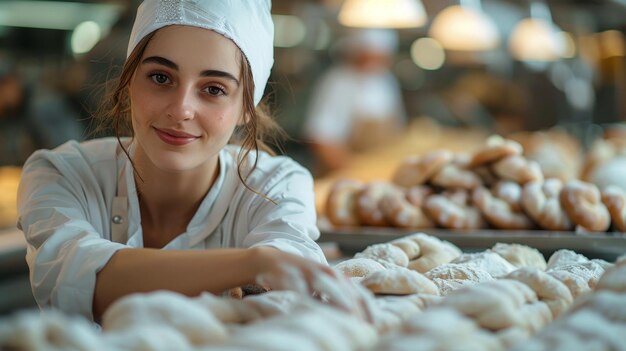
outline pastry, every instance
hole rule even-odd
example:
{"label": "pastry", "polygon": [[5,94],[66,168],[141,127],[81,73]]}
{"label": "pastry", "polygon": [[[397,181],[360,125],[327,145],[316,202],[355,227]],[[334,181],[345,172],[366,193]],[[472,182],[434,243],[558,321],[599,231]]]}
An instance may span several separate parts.
{"label": "pastry", "polygon": [[428,216],[434,220],[440,227],[455,229],[476,229],[485,227],[485,223],[481,213],[477,208],[469,204],[467,200],[462,203],[454,198],[459,198],[459,194],[465,194],[463,198],[468,198],[466,191],[458,191],[454,192],[446,192],[428,197],[425,202],[424,209]]}
{"label": "pastry", "polygon": [[358,226],[360,222],[357,211],[357,195],[364,185],[361,182],[352,180],[339,180],[332,187],[327,198],[326,207],[326,215],[332,224],[340,226]]}
{"label": "pastry", "polygon": [[479,209],[486,220],[493,226],[500,229],[532,229],[535,225],[523,211],[515,211],[508,202],[493,195],[487,188],[480,187],[473,190],[472,196],[474,204]]}
{"label": "pastry", "polygon": [[517,268],[526,267],[534,267],[544,271],[547,266],[546,260],[538,250],[525,245],[517,244],[512,244],[498,243],[489,250],[498,254],[504,258]]}
{"label": "pastry", "polygon": [[396,269],[391,269],[375,272],[364,278],[360,283],[375,294],[398,295],[405,295],[421,293],[426,294],[439,295],[439,291],[433,282],[418,272],[404,268],[399,267]]}
{"label": "pastry", "polygon": [[577,180],[572,180],[565,185],[560,194],[561,204],[572,221],[576,224],[590,231],[602,232],[607,230],[610,224],[610,215],[606,207],[602,202],[600,192],[596,186],[590,183],[584,182]]}
{"label": "pastry", "polygon": [[341,272],[345,275],[349,277],[364,277],[372,273],[378,271],[383,270],[386,268],[378,262],[372,259],[366,258],[353,258],[341,262],[332,267],[336,270]]}
{"label": "pastry", "polygon": [[560,179],[551,178],[544,181],[532,181],[525,184],[522,194],[522,204],[525,211],[541,228],[550,230],[567,231],[573,229],[573,224],[569,217],[561,205],[560,194],[563,185]]}
{"label": "pastry", "polygon": [[443,167],[451,161],[453,156],[451,152],[446,150],[434,150],[420,156],[412,156],[404,159],[394,173],[391,180],[396,184],[405,187],[410,187],[423,184],[427,181]]}
{"label": "pastry", "polygon": [[522,185],[530,181],[543,180],[544,178],[540,168],[536,162],[528,160],[524,157],[520,155],[511,155],[513,156],[508,156],[492,164],[492,169],[495,174],[502,179],[516,182]]}
{"label": "pastry", "polygon": [[508,140],[498,136],[492,136],[488,138],[484,147],[473,154],[469,163],[469,167],[472,168],[495,162],[503,158],[514,155],[521,155],[523,151],[522,146],[518,143],[512,140]]}

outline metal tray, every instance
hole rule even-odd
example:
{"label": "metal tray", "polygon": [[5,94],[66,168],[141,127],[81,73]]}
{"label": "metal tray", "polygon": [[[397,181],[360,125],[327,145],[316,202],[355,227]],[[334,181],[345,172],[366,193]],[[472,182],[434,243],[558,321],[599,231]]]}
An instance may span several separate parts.
{"label": "metal tray", "polygon": [[335,227],[320,225],[321,235],[319,242],[335,242],[344,254],[352,254],[364,250],[367,246],[378,243],[382,243],[414,233],[422,232],[450,242],[458,246],[466,252],[482,251],[492,247],[497,243],[517,243],[536,248],[548,257],[555,251],[561,249],[568,249],[584,255],[590,258],[600,258],[609,261],[613,261],[619,256],[626,254],[626,233],[584,233],[534,230],[492,230],[488,229],[470,230],[426,229],[412,230],[382,227]]}

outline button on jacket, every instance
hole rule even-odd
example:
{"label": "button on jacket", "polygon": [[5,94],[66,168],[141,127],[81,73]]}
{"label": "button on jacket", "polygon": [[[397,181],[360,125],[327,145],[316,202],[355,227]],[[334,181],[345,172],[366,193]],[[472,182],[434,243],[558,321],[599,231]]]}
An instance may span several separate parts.
{"label": "button on jacket", "polygon": [[[35,299],[40,307],[56,307],[68,313],[77,313],[92,319],[92,302],[97,274],[117,250],[125,248],[142,248],[143,244],[139,207],[132,166],[114,138],[104,138],[80,143],[70,141],[53,150],[41,150],[34,153],[24,165],[18,194],[19,228],[24,232],[27,243],[26,259],[30,269],[30,279]],[[257,167],[247,179],[248,185],[276,202],[275,204],[245,188],[237,174],[238,146],[228,145],[219,153],[219,176],[184,231],[162,249],[167,250],[269,246],[323,263],[327,262],[320,248],[314,241],[319,237],[316,220],[312,177],[308,171],[289,158],[260,152]],[[125,213],[115,208],[114,203],[119,202],[120,193],[124,195]],[[115,226],[124,224],[122,236],[112,235]],[[245,164],[251,167],[254,161],[254,152],[250,152]],[[133,144],[128,147],[132,155]]]}

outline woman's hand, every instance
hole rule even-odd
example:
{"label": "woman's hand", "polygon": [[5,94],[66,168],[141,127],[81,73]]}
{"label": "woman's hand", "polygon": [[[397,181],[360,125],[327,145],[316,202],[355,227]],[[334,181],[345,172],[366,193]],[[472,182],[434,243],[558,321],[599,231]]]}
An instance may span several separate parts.
{"label": "woman's hand", "polygon": [[256,247],[253,261],[259,271],[256,277],[256,283],[275,290],[289,290],[308,295],[317,295],[323,300],[339,308],[357,315],[367,321],[372,321],[373,294],[360,285],[355,283],[330,267],[316,262],[269,247]]}

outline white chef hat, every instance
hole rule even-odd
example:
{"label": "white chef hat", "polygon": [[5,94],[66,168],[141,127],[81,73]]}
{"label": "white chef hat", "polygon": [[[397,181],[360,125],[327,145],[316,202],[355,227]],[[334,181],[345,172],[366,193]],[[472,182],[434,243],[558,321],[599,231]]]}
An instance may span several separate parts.
{"label": "white chef hat", "polygon": [[127,51],[127,58],[140,41],[148,34],[160,28],[170,25],[184,25],[198,27],[212,30],[232,40],[241,50],[250,64],[255,87],[254,92],[254,101],[257,105],[262,97],[273,63],[273,47],[274,29],[270,11],[271,7],[271,0],[265,0],[145,0],[138,8],[136,17],[131,34]]}

